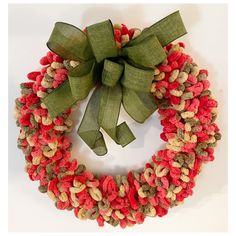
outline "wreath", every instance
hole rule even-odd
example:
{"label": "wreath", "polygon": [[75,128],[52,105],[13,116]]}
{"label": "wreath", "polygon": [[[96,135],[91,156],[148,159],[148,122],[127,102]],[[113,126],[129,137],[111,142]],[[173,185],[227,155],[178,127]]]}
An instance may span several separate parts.
{"label": "wreath", "polygon": [[[123,24],[113,24],[109,20],[89,26],[83,31],[69,24],[57,22],[47,44],[50,50],[40,61],[41,70],[30,72],[27,76],[30,82],[21,83],[21,96],[16,99],[16,122],[20,129],[18,147],[23,151],[26,161],[25,169],[32,181],[39,181],[39,192],[46,193],[54,201],[57,208],[63,210],[73,210],[76,217],[82,220],[87,219],[96,220],[101,227],[106,222],[114,226],[124,227],[143,223],[146,217],[165,216],[170,208],[183,203],[184,199],[192,195],[196,177],[199,173],[203,164],[214,159],[214,148],[221,137],[218,126],[214,123],[216,116],[217,101],[213,99],[209,88],[208,71],[200,68],[184,51],[185,47],[184,43],[171,44],[174,40],[187,33],[178,11],[142,31],[136,28],[129,29]],[[93,152],[100,156],[108,153],[101,128],[119,145],[124,147],[134,140],[135,136],[125,122],[117,125],[121,104],[135,121],[142,123],[155,111],[159,113],[163,130],[160,137],[166,144],[166,148],[155,153],[142,171],[130,170],[127,175],[107,175],[97,176],[76,160],[71,158],[71,150],[72,144],[66,134],[72,130],[72,123],[70,116],[74,107],[87,96],[94,87],[93,93],[90,99],[77,133]]]}

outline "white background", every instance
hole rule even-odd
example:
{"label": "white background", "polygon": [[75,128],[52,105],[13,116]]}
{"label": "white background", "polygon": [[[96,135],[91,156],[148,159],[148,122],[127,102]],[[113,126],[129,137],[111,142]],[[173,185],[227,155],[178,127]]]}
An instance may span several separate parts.
{"label": "white background", "polygon": [[[212,83],[211,89],[219,103],[219,114],[217,122],[220,126],[223,137],[215,151],[216,160],[206,165],[198,179],[194,195],[186,200],[184,205],[170,210],[168,215],[163,218],[147,218],[144,224],[124,230],[141,232],[160,231],[172,232],[187,231],[227,231],[227,225],[227,10],[226,5],[168,5],[164,4],[150,5],[67,5],[10,5],[9,10],[9,230],[13,232],[21,231],[44,232],[70,232],[91,231],[95,232],[112,231],[125,231],[107,225],[103,228],[98,228],[97,223],[92,221],[82,222],[75,218],[72,212],[57,210],[50,199],[37,191],[38,183],[31,182],[24,171],[24,157],[21,151],[16,148],[16,141],[19,131],[15,124],[13,116],[14,100],[19,94],[19,83],[26,81],[26,73],[39,67],[38,61],[47,51],[45,44],[56,21],[65,21],[82,28],[87,25],[110,18],[115,23],[126,23],[128,27],[146,27],[170,13],[179,9],[189,33],[179,40],[186,42],[186,50],[200,66],[209,70],[209,79]],[[118,174],[124,174],[130,169],[141,169],[154,152],[162,148],[163,144],[159,138],[161,130],[157,114],[153,115],[144,125],[135,124],[123,111],[121,119],[127,120],[137,139],[124,149],[118,147],[106,136],[110,153],[103,158],[98,157],[91,153],[74,133],[70,134],[74,144],[73,156],[95,173]],[[87,102],[84,102],[75,114],[81,114]],[[81,119],[81,115],[73,117],[78,123]]]}

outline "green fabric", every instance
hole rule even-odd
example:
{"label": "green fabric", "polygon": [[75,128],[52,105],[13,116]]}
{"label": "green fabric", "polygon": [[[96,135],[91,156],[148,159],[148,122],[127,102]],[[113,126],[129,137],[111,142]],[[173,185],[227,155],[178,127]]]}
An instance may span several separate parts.
{"label": "green fabric", "polygon": [[105,59],[104,64],[102,75],[102,82],[103,84],[108,86],[111,87],[115,86],[118,81],[120,78],[123,72],[123,66],[120,64],[113,62],[109,60]]}
{"label": "green fabric", "polygon": [[94,69],[95,65],[94,61],[88,61],[90,62],[82,63],[70,71],[68,75],[69,79],[70,86],[72,94],[77,100],[81,100],[85,99],[88,95],[90,91],[95,84],[96,81],[94,81]]}
{"label": "green fabric", "polygon": [[112,22],[109,20],[103,22],[92,25],[88,27],[87,28],[87,32],[90,44],[92,48],[94,56],[95,56],[96,60],[98,63],[102,62],[105,58],[116,57],[118,56],[118,49],[116,45],[114,38]]}
{"label": "green fabric", "polygon": [[123,93],[122,102],[125,109],[130,116],[136,121],[140,123],[144,123],[145,120],[157,109],[157,105],[154,98],[151,93],[141,92],[136,92],[136,91],[125,88],[123,88]]}
{"label": "green fabric", "polygon": [[98,86],[93,93],[88,103],[80,126],[77,132],[84,141],[97,155],[101,156],[106,154],[107,153],[107,149],[105,143],[102,133],[99,131],[100,127],[100,126],[97,119],[99,112],[99,107],[101,96],[101,90]]}
{"label": "green fabric", "polygon": [[122,55],[128,58],[129,58],[129,60],[142,67],[152,68],[160,63],[166,58],[166,54],[158,39],[155,35],[150,35],[142,41],[137,44],[130,46],[128,46],[122,49]]}
{"label": "green fabric", "polygon": [[125,63],[125,66],[124,75],[121,81],[122,85],[127,88],[137,91],[141,91],[143,92],[150,93],[152,82],[154,75],[154,70],[152,69],[143,70],[132,66],[127,63]]}
{"label": "green fabric", "polygon": [[125,122],[117,126],[118,119],[120,111],[120,109],[122,98],[122,91],[121,87],[119,83],[118,83],[113,87],[103,86],[101,87],[102,93],[101,99],[100,102],[100,108],[99,112],[98,121],[100,125],[106,132],[115,142],[123,147],[134,140],[135,138],[133,134]]}
{"label": "green fabric", "polygon": [[117,49],[111,21],[109,20],[89,26],[86,30],[87,34],[72,25],[60,22],[56,23],[47,45],[53,51],[65,59],[76,60],[80,62],[78,66],[68,72],[69,79],[60,86],[54,90],[42,100],[47,107],[51,117],[55,117],[59,115],[78,101],[82,100],[87,97],[91,89],[95,86],[96,87],[90,99],[78,130],[78,134],[95,153],[100,156],[105,155],[107,151],[106,145],[102,134],[100,131],[101,127],[115,142],[123,147],[132,142],[135,138],[133,134],[125,122],[119,125],[118,124],[121,102],[128,114],[137,122],[142,123],[156,110],[157,106],[155,100],[150,91],[154,74],[154,68],[166,58],[166,56],[163,46],[186,33],[183,23],[179,14],[179,12],[175,12],[152,26],[144,30],[136,39],[132,40],[121,49]]}
{"label": "green fabric", "polygon": [[51,117],[53,118],[57,116],[64,111],[72,106],[78,100],[72,95],[69,80],[67,80],[60,86],[48,95],[42,99],[42,101],[46,106]]}
{"label": "green fabric", "polygon": [[85,61],[93,57],[93,54],[86,35],[85,33],[76,27],[72,25],[65,23],[61,22],[57,22],[55,25],[50,37],[47,43],[48,48],[52,51],[59,55],[63,58],[73,60]]}
{"label": "green fabric", "polygon": [[179,11],[176,11],[157,22],[151,26],[143,30],[141,34],[136,38],[128,43],[128,45],[135,45],[139,43],[149,36],[151,35],[155,35],[158,39],[161,45],[165,46],[173,41],[187,33],[181,17]]}

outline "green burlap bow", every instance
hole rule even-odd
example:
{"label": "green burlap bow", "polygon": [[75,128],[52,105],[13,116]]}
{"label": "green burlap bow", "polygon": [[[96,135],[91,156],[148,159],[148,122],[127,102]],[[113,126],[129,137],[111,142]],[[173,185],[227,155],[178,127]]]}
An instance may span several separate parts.
{"label": "green burlap bow", "polygon": [[79,65],[69,71],[68,75],[69,79],[42,99],[48,110],[51,117],[56,117],[70,107],[76,102],[85,99],[88,95],[91,89],[96,85],[96,87],[89,101],[81,123],[78,130],[78,133],[88,146],[98,155],[104,155],[108,152],[106,146],[100,127],[118,144],[124,147],[135,139],[133,134],[125,122],[117,126],[121,103],[122,103],[127,113],[137,122],[142,123],[158,108],[154,98],[150,92],[152,81],[154,77],[154,68],[166,58],[166,54],[162,47],[179,37],[187,33],[178,10],[150,27],[143,30],[139,36],[131,41],[121,49],[118,49],[114,38],[113,26],[110,20],[95,24],[87,27],[86,33],[72,25],[60,22],[56,23],[47,45],[49,49],[59,55],[64,59],[79,61]]}

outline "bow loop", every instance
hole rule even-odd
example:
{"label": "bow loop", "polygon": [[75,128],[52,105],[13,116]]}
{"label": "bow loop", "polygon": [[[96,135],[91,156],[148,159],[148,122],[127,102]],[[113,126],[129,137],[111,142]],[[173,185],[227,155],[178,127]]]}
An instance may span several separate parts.
{"label": "bow loop", "polygon": [[128,43],[128,45],[135,45],[139,43],[151,35],[155,35],[159,40],[160,43],[163,47],[172,42],[178,38],[186,34],[187,32],[182,20],[181,16],[179,11],[176,11],[150,26],[150,27],[144,29],[140,35],[136,38]]}
{"label": "bow loop", "polygon": [[122,48],[122,55],[126,57],[130,61],[139,66],[140,67],[153,68],[160,63],[166,58],[166,54],[158,39],[155,35],[149,35],[146,39],[136,44]]}
{"label": "bow loop", "polygon": [[97,62],[98,63],[102,62],[104,59],[118,56],[118,50],[115,43],[114,38],[113,28],[112,24],[110,20],[108,20],[103,22],[92,25],[87,27],[87,33],[90,44],[93,51],[94,56]]}
{"label": "bow loop", "polygon": [[95,72],[95,64],[93,60],[91,60],[85,63],[81,63],[76,67],[74,69],[70,70],[68,75],[69,79],[70,86],[73,97],[77,100],[81,100],[85,99],[88,95],[90,91],[94,86],[96,81],[95,80],[96,77],[94,76]]}
{"label": "bow loop", "polygon": [[121,81],[122,85],[127,88],[137,91],[141,91],[144,92],[149,93],[151,89],[152,82],[154,75],[154,70],[152,69],[140,69],[136,67],[132,66],[127,63],[125,63],[125,66],[124,75]]}
{"label": "bow loop", "polygon": [[52,51],[64,58],[71,60],[82,61],[86,61],[92,58],[93,54],[86,35],[85,33],[76,27],[72,25],[65,23],[61,22],[57,22],[55,25],[51,35],[47,43],[48,48]]}

